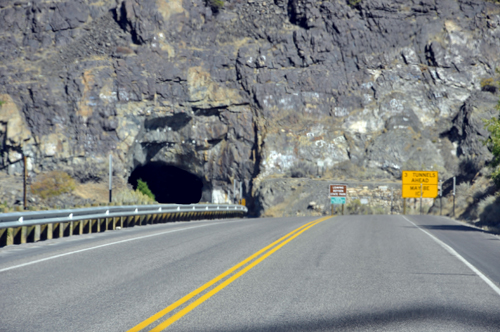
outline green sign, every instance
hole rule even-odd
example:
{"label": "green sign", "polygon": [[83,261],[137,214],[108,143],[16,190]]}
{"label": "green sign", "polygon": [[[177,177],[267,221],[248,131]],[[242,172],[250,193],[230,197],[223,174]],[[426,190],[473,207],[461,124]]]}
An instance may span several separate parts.
{"label": "green sign", "polygon": [[344,197],[330,197],[331,201],[331,204],[345,204],[346,202],[346,198]]}

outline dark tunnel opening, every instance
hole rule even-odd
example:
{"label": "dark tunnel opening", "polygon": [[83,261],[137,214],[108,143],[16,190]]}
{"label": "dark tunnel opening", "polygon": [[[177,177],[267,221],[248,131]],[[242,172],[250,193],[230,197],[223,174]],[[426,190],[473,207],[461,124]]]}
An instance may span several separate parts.
{"label": "dark tunnel opening", "polygon": [[182,169],[159,162],[153,162],[142,166],[138,166],[131,174],[128,181],[136,190],[137,186],[137,180],[140,179],[148,184],[149,188],[154,195],[157,202],[162,203],[189,204],[198,203],[202,196],[202,192],[203,184],[201,179],[195,175]]}

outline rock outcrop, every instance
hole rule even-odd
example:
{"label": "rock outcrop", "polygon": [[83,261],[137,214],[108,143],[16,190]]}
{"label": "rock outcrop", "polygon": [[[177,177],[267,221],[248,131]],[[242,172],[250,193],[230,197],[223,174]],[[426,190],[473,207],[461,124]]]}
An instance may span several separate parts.
{"label": "rock outcrop", "polygon": [[484,164],[491,159],[490,153],[478,140],[486,136],[480,120],[495,115],[500,47],[500,6],[491,2],[475,0],[373,0],[324,2],[311,0],[230,0],[216,12],[201,0],[130,0],[14,1],[0,0],[0,100],[6,101],[0,109],[1,167],[13,175],[21,171],[20,152],[27,153],[31,171],[65,169],[83,181],[98,178],[96,169],[104,168],[109,153],[115,157],[114,174],[127,179],[137,166],[158,162],[179,167],[199,177],[203,183],[202,201],[215,201],[234,196],[234,182],[242,182],[243,194],[253,205],[254,212],[261,212],[265,194],[258,189],[270,178],[286,176],[299,163],[310,163],[320,177],[349,178],[356,174],[352,169],[362,170],[365,177],[376,179],[398,179],[403,168],[437,169],[443,179],[458,174],[462,160],[478,160]]}

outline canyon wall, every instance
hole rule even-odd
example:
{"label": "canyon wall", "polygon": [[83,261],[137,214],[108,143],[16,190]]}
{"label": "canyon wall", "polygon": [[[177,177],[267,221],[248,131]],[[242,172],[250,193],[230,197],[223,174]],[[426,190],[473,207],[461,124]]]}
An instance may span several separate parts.
{"label": "canyon wall", "polygon": [[234,196],[232,184],[242,182],[243,194],[251,204],[254,214],[262,214],[272,194],[266,189],[274,178],[290,179],[299,168],[309,177],[326,179],[387,181],[398,180],[403,169],[438,170],[442,179],[481,168],[492,156],[480,141],[488,136],[481,120],[497,115],[500,44],[500,5],[478,0],[379,0],[344,1],[282,0],[230,0],[221,9],[200,0],[135,0],[0,1],[0,100],[5,102],[0,108],[1,169],[10,174],[20,174],[22,151],[27,155],[29,172],[63,169],[81,181],[102,180],[108,155],[114,155],[114,175],[127,179],[137,167],[156,162],[175,166],[196,175],[203,183],[202,201],[222,201]]}

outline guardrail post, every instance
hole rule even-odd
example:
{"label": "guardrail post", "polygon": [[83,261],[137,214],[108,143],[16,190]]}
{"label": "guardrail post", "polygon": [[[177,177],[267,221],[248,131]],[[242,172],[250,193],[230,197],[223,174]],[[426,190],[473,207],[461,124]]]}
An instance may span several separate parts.
{"label": "guardrail post", "polygon": [[31,242],[35,242],[35,235],[34,237],[35,229],[35,225],[31,225],[33,226],[26,226],[27,229],[26,234],[26,243]]}
{"label": "guardrail post", "polygon": [[72,221],[66,223],[62,223],[64,224],[63,236],[72,236],[73,234],[73,229],[74,225]]}
{"label": "guardrail post", "polygon": [[26,226],[22,226],[21,229],[20,239],[20,243],[23,244],[27,243],[27,240],[28,230]]}
{"label": "guardrail post", "polygon": [[60,238],[64,237],[65,223],[57,223],[58,227],[57,238]]}
{"label": "guardrail post", "polygon": [[59,223],[53,223],[52,226],[52,236],[53,238],[57,238],[59,237],[59,233],[60,225]]}
{"label": "guardrail post", "polygon": [[82,233],[82,229],[81,228],[82,224],[81,221],[73,221],[73,228],[74,234],[79,235],[83,234]]}
{"label": "guardrail post", "polygon": [[69,222],[64,222],[66,223],[60,223],[60,236],[61,238],[69,235]]}
{"label": "guardrail post", "polygon": [[0,229],[0,247],[1,247],[14,244],[13,232],[13,228],[6,228],[4,229]]}
{"label": "guardrail post", "polygon": [[16,228],[12,228],[12,244],[19,244],[21,243],[21,239],[22,227],[14,227]]}
{"label": "guardrail post", "polygon": [[53,238],[53,224],[46,224],[46,226],[43,231],[44,235],[45,233],[44,238],[48,240],[49,240]]}
{"label": "guardrail post", "polygon": [[[235,206],[221,206],[197,205],[183,206],[177,205],[173,209],[169,208],[162,210],[163,206],[150,210],[141,208],[143,214],[138,211],[138,207],[133,207],[136,211],[124,211],[123,215],[114,216],[115,212],[110,209],[104,213],[95,214],[95,210],[89,209],[88,215],[94,214],[99,217],[96,219],[91,219],[73,220],[73,214],[54,217],[48,217],[42,212],[38,212],[34,215],[41,218],[35,219],[31,215],[29,221],[23,222],[22,218],[19,219],[21,226],[8,229],[0,229],[0,246],[25,243],[29,242],[87,233],[98,232],[104,232],[108,230],[115,230],[119,227],[132,227],[140,225],[163,223],[170,221],[185,221],[205,219],[230,218],[243,217],[245,213],[243,210]],[[62,220],[65,222],[53,222],[56,220]],[[61,210],[59,214],[64,213]]]}
{"label": "guardrail post", "polygon": [[7,234],[8,229],[0,229],[0,247],[6,246],[6,242]]}
{"label": "guardrail post", "polygon": [[33,235],[33,242],[37,242],[40,241],[41,235],[41,225],[35,225],[33,231],[32,229]]}

